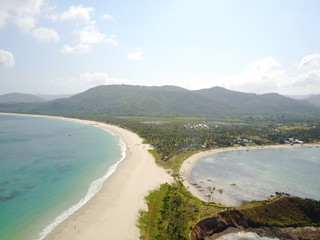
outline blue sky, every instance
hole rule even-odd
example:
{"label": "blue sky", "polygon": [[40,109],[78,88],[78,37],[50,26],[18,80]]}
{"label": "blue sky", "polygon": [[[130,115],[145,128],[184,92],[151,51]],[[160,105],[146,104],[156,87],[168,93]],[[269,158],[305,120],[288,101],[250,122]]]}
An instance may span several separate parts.
{"label": "blue sky", "polygon": [[50,94],[77,93],[102,84],[126,84],[154,86],[167,85],[175,85],[190,89],[210,88],[216,85],[239,91],[260,93],[273,92],[292,95],[320,94],[320,0],[270,0],[266,1],[248,0],[163,0],[159,1],[137,0],[133,1],[125,0],[102,1],[92,0],[23,0],[0,0],[0,94],[14,92]]}

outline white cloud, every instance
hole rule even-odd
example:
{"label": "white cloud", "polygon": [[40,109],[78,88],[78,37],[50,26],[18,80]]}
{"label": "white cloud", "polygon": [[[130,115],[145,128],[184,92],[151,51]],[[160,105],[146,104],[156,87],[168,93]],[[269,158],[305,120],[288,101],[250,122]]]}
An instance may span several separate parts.
{"label": "white cloud", "polygon": [[84,91],[90,88],[101,85],[122,84],[131,84],[130,80],[124,79],[120,79],[112,77],[105,73],[86,73],[82,74],[77,77],[60,77],[51,82],[54,86],[64,87],[70,89],[69,91],[77,92]]}
{"label": "white cloud", "polygon": [[26,33],[30,31],[35,26],[36,20],[34,17],[27,16],[25,17],[19,17],[14,20],[15,23],[20,30],[22,32]]}
{"label": "white cloud", "polygon": [[299,64],[298,63],[298,68],[301,69],[311,68],[316,67],[320,67],[320,54],[313,54],[311,55],[310,55],[303,57]]}
{"label": "white cloud", "polygon": [[103,42],[106,39],[106,35],[102,33],[97,30],[95,22],[91,22],[91,24],[85,27],[76,33],[79,35],[79,42],[83,44],[94,44]]}
{"label": "white cloud", "polygon": [[39,13],[44,0],[22,0],[24,1],[18,0],[1,0],[0,3],[0,28],[4,28],[8,21],[11,21],[15,23],[23,32],[27,32],[32,27],[33,27],[36,20],[36,17]]}
{"label": "white cloud", "polygon": [[227,88],[247,92],[255,92],[259,93],[266,92],[275,91],[281,83],[280,79],[284,79],[287,77],[285,71],[282,69],[280,64],[272,57],[267,57],[258,60],[248,64],[248,69],[241,73],[221,80],[222,85]]}
{"label": "white cloud", "polygon": [[109,37],[105,34],[99,31],[97,28],[95,21],[91,21],[90,24],[89,24],[80,30],[75,32],[79,37],[78,41],[79,41],[80,44],[92,44],[105,43],[109,44],[113,46],[118,46],[119,44],[116,39],[116,35],[112,35]]}
{"label": "white cloud", "polygon": [[117,40],[116,41],[117,36],[116,35],[112,35],[109,37],[105,34],[99,31],[97,28],[95,21],[91,21],[91,22],[86,25],[86,26],[79,30],[74,32],[74,34],[78,36],[77,44],[75,47],[71,47],[68,45],[64,45],[64,47],[59,51],[62,53],[80,54],[84,54],[90,52],[91,50],[91,46],[95,44],[104,43],[109,44],[113,46],[118,46],[119,44]]}
{"label": "white cloud", "polygon": [[79,79],[82,81],[82,82],[94,85],[102,85],[119,84],[128,83],[129,81],[125,79],[119,79],[110,77],[108,74],[104,73],[87,73],[80,75]]}
{"label": "white cloud", "polygon": [[288,92],[293,95],[297,95],[315,93],[317,94],[320,93],[320,69],[316,70],[308,71],[297,76],[294,76],[289,78],[284,81],[284,89],[287,89]]}
{"label": "white cloud", "polygon": [[[216,84],[225,87],[229,89],[246,92],[262,93],[273,92],[277,92],[283,94],[296,95],[315,93],[320,93],[320,65],[316,62],[320,59],[320,54],[313,54],[303,58],[297,67],[304,72],[297,75],[292,74],[286,69],[284,69],[278,61],[272,57],[266,57],[253,62],[249,64],[247,69],[241,73],[228,77],[216,81]],[[312,65],[313,69],[310,69]]]}
{"label": "white cloud", "polygon": [[60,51],[60,53],[67,54],[84,54],[90,52],[91,48],[91,46],[90,45],[86,45],[80,44],[73,47],[68,46],[70,45],[64,45]]}
{"label": "white cloud", "polygon": [[107,20],[115,21],[114,17],[108,14],[104,14],[100,16],[102,17],[100,18]]}
{"label": "white cloud", "polygon": [[1,10],[0,11],[0,29],[4,28],[9,17],[10,16],[8,12]]}
{"label": "white cloud", "polygon": [[89,8],[81,6],[83,5],[76,6],[72,5],[68,10],[61,13],[54,14],[50,16],[50,19],[54,21],[63,21],[67,20],[74,21],[78,22],[78,21],[86,23],[91,21],[90,13],[95,9],[88,7]]}
{"label": "white cloud", "polygon": [[[76,29],[71,33],[78,38],[75,40],[76,46],[72,47],[66,43],[60,51],[62,53],[80,54],[84,54],[90,52],[92,48],[92,45],[97,44],[104,43],[109,44],[113,46],[118,46],[119,44],[117,40],[115,34],[110,36],[102,32],[98,29],[97,24],[95,20],[91,19],[91,13],[95,10],[90,7],[77,6],[71,5],[67,10],[60,13],[53,14],[49,16],[49,19],[56,21],[71,21]],[[106,19],[111,19],[112,16],[105,14],[101,16]]]}
{"label": "white cloud", "polygon": [[6,26],[7,22],[12,22],[18,27],[21,32],[31,34],[38,42],[58,42],[60,39],[58,33],[52,29],[44,28],[35,28],[42,11],[49,11],[48,9],[49,5],[45,4],[45,0],[0,0],[0,29]]}
{"label": "white cloud", "polygon": [[142,55],[143,53],[142,49],[138,48],[137,48],[136,52],[131,53],[127,55],[127,59],[130,60],[137,61],[142,59]]}
{"label": "white cloud", "polygon": [[15,65],[15,61],[12,53],[11,52],[0,49],[0,66],[9,67],[13,67]]}
{"label": "white cloud", "polygon": [[270,56],[253,62],[248,65],[250,71],[255,72],[259,74],[264,74],[269,72],[275,69],[275,68],[279,68],[282,66],[272,57]]}
{"label": "white cloud", "polygon": [[47,28],[37,28],[32,31],[32,36],[38,41],[42,43],[56,43],[60,41],[60,39],[59,35],[55,30]]}
{"label": "white cloud", "polygon": [[109,37],[105,38],[104,42],[113,46],[119,46],[119,41],[118,43],[117,36],[114,34],[113,34]]}

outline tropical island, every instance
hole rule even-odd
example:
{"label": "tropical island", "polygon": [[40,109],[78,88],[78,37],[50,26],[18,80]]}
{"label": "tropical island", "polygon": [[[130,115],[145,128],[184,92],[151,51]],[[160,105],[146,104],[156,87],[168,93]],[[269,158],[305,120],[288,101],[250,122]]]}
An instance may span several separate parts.
{"label": "tropical island", "polygon": [[151,191],[145,198],[148,208],[140,212],[138,222],[140,233],[140,239],[214,239],[221,234],[240,230],[256,232],[260,235],[288,239],[320,239],[320,201],[300,198],[279,193],[269,200],[251,202],[239,207],[231,207],[201,200],[193,195],[184,184],[181,175],[181,166],[188,158],[197,153],[215,149],[235,147],[258,147],[271,145],[296,144],[317,144],[320,140],[320,108],[305,101],[296,100],[276,94],[249,94],[216,88],[193,91],[171,86],[159,87],[150,87],[115,85],[98,87],[72,97],[47,102],[27,103],[0,103],[0,112],[59,116],[87,120],[114,125],[138,134],[142,139],[142,143],[151,145],[149,152],[154,158],[156,163],[167,171],[174,179]]}

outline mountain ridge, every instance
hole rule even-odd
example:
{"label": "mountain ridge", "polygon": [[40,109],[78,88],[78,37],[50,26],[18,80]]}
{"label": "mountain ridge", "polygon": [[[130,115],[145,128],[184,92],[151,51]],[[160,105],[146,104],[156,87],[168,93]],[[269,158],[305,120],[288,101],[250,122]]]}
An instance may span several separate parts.
{"label": "mountain ridge", "polygon": [[39,96],[31,95],[33,94],[15,93],[9,93],[1,95],[0,96],[0,103],[5,103],[5,102],[9,103],[9,102],[13,103],[24,102],[43,102],[47,101],[43,98]]}
{"label": "mountain ridge", "polygon": [[316,94],[318,95],[313,95],[305,99],[307,101],[310,103],[320,107],[320,94]]}
{"label": "mountain ridge", "polygon": [[[274,93],[260,94],[239,92],[230,90],[220,87],[214,87],[206,89],[194,90],[190,90],[179,87],[167,85],[163,86],[113,85],[101,85],[64,99],[59,99],[35,105],[34,107],[28,104],[28,113],[60,115],[80,114],[99,114],[111,116],[134,116],[157,117],[215,117],[245,115],[292,114],[320,114],[320,108],[308,103],[307,101],[297,100]],[[19,104],[14,105],[2,104],[0,110],[5,108],[6,111],[13,107],[19,110]]]}

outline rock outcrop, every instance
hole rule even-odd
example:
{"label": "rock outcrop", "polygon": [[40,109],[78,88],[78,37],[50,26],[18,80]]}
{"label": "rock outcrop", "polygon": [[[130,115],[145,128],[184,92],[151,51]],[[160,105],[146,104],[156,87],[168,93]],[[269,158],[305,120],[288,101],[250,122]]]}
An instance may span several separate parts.
{"label": "rock outcrop", "polygon": [[197,223],[192,230],[191,234],[191,239],[197,240],[214,239],[223,232],[238,231],[249,231],[258,233],[259,235],[271,237],[278,237],[281,239],[320,239],[320,201],[309,199],[303,199],[295,197],[283,196],[269,202],[263,202],[254,206],[240,207],[234,210],[222,212],[215,217],[205,218]]}

